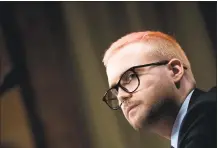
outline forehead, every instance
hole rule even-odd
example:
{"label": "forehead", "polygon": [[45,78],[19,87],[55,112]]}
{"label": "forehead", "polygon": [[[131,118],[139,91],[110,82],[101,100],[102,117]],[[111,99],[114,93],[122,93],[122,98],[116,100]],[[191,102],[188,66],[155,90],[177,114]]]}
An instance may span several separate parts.
{"label": "forehead", "polygon": [[107,74],[108,78],[109,85],[112,85],[113,83],[117,83],[121,74],[131,67],[138,65],[145,64],[146,64],[150,62],[154,59],[151,53],[151,45],[143,43],[132,43],[130,44],[125,46],[111,56],[108,61],[106,69]]}

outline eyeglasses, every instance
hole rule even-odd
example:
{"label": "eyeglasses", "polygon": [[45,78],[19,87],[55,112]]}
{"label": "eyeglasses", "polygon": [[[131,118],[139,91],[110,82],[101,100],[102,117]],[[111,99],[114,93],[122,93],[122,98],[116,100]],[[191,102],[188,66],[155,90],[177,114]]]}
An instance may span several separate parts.
{"label": "eyeglasses", "polygon": [[107,91],[104,96],[102,100],[108,105],[111,109],[116,110],[120,108],[123,102],[124,101],[120,102],[118,99],[118,89],[120,88],[126,92],[128,93],[132,93],[136,91],[140,84],[140,80],[138,75],[135,70],[137,68],[152,66],[157,66],[164,65],[168,64],[169,61],[165,60],[166,61],[162,61],[148,64],[140,65],[132,67],[127,70],[121,75],[120,79],[117,84],[113,86],[108,90]]}

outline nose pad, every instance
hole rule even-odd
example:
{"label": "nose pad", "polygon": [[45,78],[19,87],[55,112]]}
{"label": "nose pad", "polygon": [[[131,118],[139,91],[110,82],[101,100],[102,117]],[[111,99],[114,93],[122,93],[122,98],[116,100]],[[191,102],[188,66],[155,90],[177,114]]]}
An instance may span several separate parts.
{"label": "nose pad", "polygon": [[118,89],[118,93],[117,97],[120,105],[122,102],[122,104],[131,97],[131,93],[129,93],[125,91],[121,88]]}

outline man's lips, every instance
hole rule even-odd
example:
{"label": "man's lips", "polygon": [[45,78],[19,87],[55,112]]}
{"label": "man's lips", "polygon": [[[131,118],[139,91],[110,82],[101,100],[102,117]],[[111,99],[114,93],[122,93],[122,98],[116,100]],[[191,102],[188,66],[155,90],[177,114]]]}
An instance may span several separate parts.
{"label": "man's lips", "polygon": [[134,104],[130,106],[127,108],[127,115],[129,115],[130,111],[134,108],[138,106],[138,104]]}

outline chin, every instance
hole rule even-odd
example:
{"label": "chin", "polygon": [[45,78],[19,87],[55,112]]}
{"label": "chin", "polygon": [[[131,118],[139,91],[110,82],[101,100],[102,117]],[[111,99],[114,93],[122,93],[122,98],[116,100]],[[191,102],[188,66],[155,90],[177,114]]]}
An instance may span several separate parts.
{"label": "chin", "polygon": [[134,115],[136,116],[134,116],[128,120],[130,124],[134,129],[138,131],[142,129],[145,130],[143,129],[149,130],[149,127],[150,129],[153,125],[154,124],[150,124],[148,123],[149,119],[149,114],[151,110],[151,107],[146,106],[146,107],[144,106],[140,106],[140,107],[136,114]]}
{"label": "chin", "polygon": [[144,128],[140,125],[132,125],[133,129],[137,131],[139,131]]}
{"label": "chin", "polygon": [[133,128],[138,131],[138,130],[143,129],[145,124],[144,125],[146,118],[145,114],[146,115],[144,112],[142,115],[136,115],[134,118],[130,119],[130,123]]}
{"label": "chin", "polygon": [[156,124],[152,123],[154,124],[151,124],[147,123],[147,122],[146,118],[144,118],[139,121],[133,121],[130,123],[134,130],[138,131],[142,131],[143,130],[144,131],[148,131],[149,132],[154,128]]}

